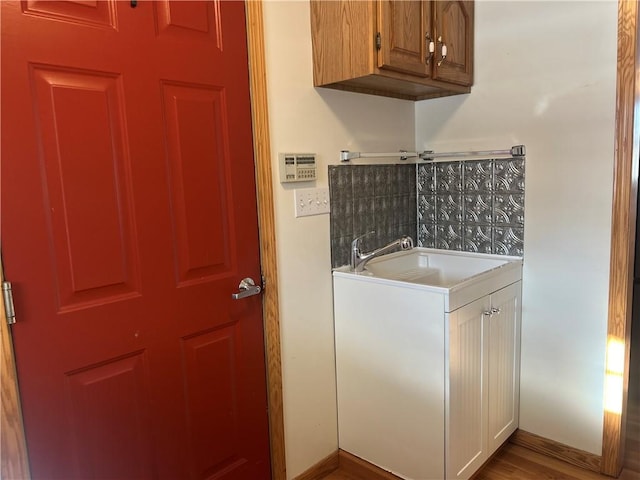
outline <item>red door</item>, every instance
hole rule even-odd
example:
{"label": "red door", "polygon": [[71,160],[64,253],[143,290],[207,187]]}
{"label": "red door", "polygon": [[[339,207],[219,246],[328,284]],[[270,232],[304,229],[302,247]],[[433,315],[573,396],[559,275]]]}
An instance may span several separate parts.
{"label": "red door", "polygon": [[150,2],[36,1],[2,1],[1,76],[2,149],[1,182],[1,243],[6,278],[13,282],[18,323],[12,327],[31,471],[34,479],[265,479],[270,477],[261,296],[232,300],[243,277],[260,278],[244,8],[243,2]]}

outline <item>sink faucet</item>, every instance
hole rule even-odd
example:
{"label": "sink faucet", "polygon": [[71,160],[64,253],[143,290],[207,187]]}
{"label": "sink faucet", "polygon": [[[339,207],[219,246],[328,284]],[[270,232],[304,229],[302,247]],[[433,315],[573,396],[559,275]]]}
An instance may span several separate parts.
{"label": "sink faucet", "polygon": [[352,242],[351,247],[351,270],[358,273],[363,271],[367,263],[371,260],[382,255],[389,253],[399,246],[401,250],[409,250],[413,248],[413,241],[411,237],[407,236],[398,239],[376,250],[366,253],[362,253],[360,249],[360,242],[363,237],[375,233],[372,231],[355,238]]}

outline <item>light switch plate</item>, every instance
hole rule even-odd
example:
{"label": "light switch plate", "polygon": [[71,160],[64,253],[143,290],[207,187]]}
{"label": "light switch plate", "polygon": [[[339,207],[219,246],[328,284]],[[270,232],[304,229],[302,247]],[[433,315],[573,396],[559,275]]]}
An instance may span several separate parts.
{"label": "light switch plate", "polygon": [[298,189],[294,190],[295,204],[295,216],[298,217],[325,214],[329,213],[330,211],[329,189],[326,187],[322,188]]}

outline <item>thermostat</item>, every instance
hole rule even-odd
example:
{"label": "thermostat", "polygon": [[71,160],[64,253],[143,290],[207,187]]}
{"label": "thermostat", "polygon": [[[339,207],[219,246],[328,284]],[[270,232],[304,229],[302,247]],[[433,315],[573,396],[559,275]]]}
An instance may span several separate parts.
{"label": "thermostat", "polygon": [[315,154],[311,153],[279,153],[280,173],[280,179],[281,183],[298,182],[312,181],[316,180],[316,163]]}

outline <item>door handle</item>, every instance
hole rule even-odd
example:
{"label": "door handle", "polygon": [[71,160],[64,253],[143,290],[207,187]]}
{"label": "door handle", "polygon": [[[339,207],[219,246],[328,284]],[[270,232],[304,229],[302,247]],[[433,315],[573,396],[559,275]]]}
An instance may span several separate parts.
{"label": "door handle", "polygon": [[242,279],[239,285],[239,291],[232,294],[232,299],[236,300],[255,295],[259,294],[262,290],[262,287],[260,285],[256,285],[253,279],[249,277]]}
{"label": "door handle", "polygon": [[447,47],[446,43],[442,40],[442,36],[441,35],[438,39],[438,43],[442,44],[441,45],[441,59],[437,62],[437,66],[440,67],[447,57]]}
{"label": "door handle", "polygon": [[434,54],[435,50],[435,43],[430,36],[431,35],[427,32],[425,35],[425,41],[428,52],[428,55],[425,56],[425,62],[428,66]]}

